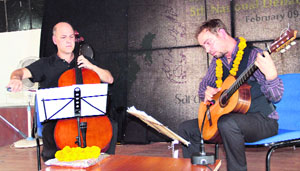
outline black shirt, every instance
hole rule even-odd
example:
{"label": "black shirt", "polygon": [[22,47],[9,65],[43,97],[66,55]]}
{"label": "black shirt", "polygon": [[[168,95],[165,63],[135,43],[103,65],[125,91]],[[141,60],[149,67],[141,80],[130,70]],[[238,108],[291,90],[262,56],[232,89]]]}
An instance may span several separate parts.
{"label": "black shirt", "polygon": [[[31,72],[32,76],[31,81],[34,82],[39,82],[39,88],[49,88],[58,87],[58,81],[62,73],[63,73],[69,69],[71,69],[75,67],[75,58],[69,63],[62,59],[57,56],[57,54],[52,55],[52,56],[39,59],[39,60],[26,67]],[[96,66],[96,62],[90,58],[87,58],[87,59]]]}

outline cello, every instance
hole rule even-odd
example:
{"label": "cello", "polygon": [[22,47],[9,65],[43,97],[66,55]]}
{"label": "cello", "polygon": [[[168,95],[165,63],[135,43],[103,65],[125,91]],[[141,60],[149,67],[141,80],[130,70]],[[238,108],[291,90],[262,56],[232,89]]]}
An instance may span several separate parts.
{"label": "cello", "polygon": [[[112,126],[109,118],[105,115],[102,116],[89,116],[73,118],[64,119],[58,120],[54,130],[54,137],[56,144],[59,149],[62,149],[66,146],[75,147],[79,146],[83,148],[87,146],[98,146],[104,152],[109,148],[109,144],[111,140],[112,136]],[[101,81],[97,73],[91,70],[84,68],[79,68],[77,64],[77,58],[81,55],[84,50],[89,54],[93,54],[93,52],[89,46],[84,46],[87,44],[82,44],[84,38],[76,38],[76,41],[79,45],[79,52],[75,54],[75,60],[74,58],[76,64],[75,68],[65,71],[60,77],[58,81],[58,87],[70,86],[76,84],[97,84],[101,82]],[[80,35],[75,30],[75,36]],[[83,127],[80,132],[78,126]]]}

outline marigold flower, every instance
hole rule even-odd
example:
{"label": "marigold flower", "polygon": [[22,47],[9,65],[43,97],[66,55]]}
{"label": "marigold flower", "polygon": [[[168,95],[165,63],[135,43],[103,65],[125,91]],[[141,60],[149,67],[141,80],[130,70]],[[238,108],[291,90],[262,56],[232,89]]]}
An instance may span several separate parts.
{"label": "marigold flower", "polygon": [[66,146],[61,150],[57,151],[55,154],[55,158],[56,158],[60,161],[71,161],[89,159],[94,158],[98,158],[101,152],[101,150],[99,147],[95,146],[82,148],[80,147],[72,147]]}

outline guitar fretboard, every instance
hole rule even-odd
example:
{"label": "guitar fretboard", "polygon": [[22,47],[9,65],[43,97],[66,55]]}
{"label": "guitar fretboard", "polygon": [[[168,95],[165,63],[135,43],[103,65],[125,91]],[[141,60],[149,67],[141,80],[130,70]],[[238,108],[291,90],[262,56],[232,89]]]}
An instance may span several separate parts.
{"label": "guitar fretboard", "polygon": [[254,63],[252,63],[247,67],[237,79],[231,86],[229,89],[225,90],[223,94],[222,94],[220,98],[221,98],[221,102],[223,102],[225,104],[235,92],[239,89],[241,85],[247,81],[250,77],[258,68]]}

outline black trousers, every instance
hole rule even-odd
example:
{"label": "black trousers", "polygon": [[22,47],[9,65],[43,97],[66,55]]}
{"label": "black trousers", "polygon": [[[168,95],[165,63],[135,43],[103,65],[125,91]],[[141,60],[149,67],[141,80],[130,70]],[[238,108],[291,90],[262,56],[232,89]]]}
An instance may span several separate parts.
{"label": "black trousers", "polygon": [[[245,142],[252,142],[278,134],[278,125],[277,120],[272,119],[259,113],[255,113],[241,114],[232,113],[230,114],[226,114],[219,118],[218,123],[218,127],[222,140],[226,155],[227,165],[227,171],[240,171],[247,170],[247,166],[245,152]],[[179,125],[179,135],[191,142],[190,147],[182,146],[183,156],[186,158],[190,158],[193,152],[200,152],[200,133],[198,123],[198,119],[191,120],[185,121]]]}
{"label": "black trousers", "polygon": [[[54,137],[54,129],[57,122],[55,119],[44,124],[43,125],[42,136],[43,142],[43,146],[42,157],[44,162],[50,159],[55,158],[55,152],[59,150],[56,145]],[[114,120],[110,119],[112,125],[113,133],[111,141],[109,147],[106,152],[106,153],[111,154],[115,154],[115,150],[117,141],[118,128],[118,124]]]}

